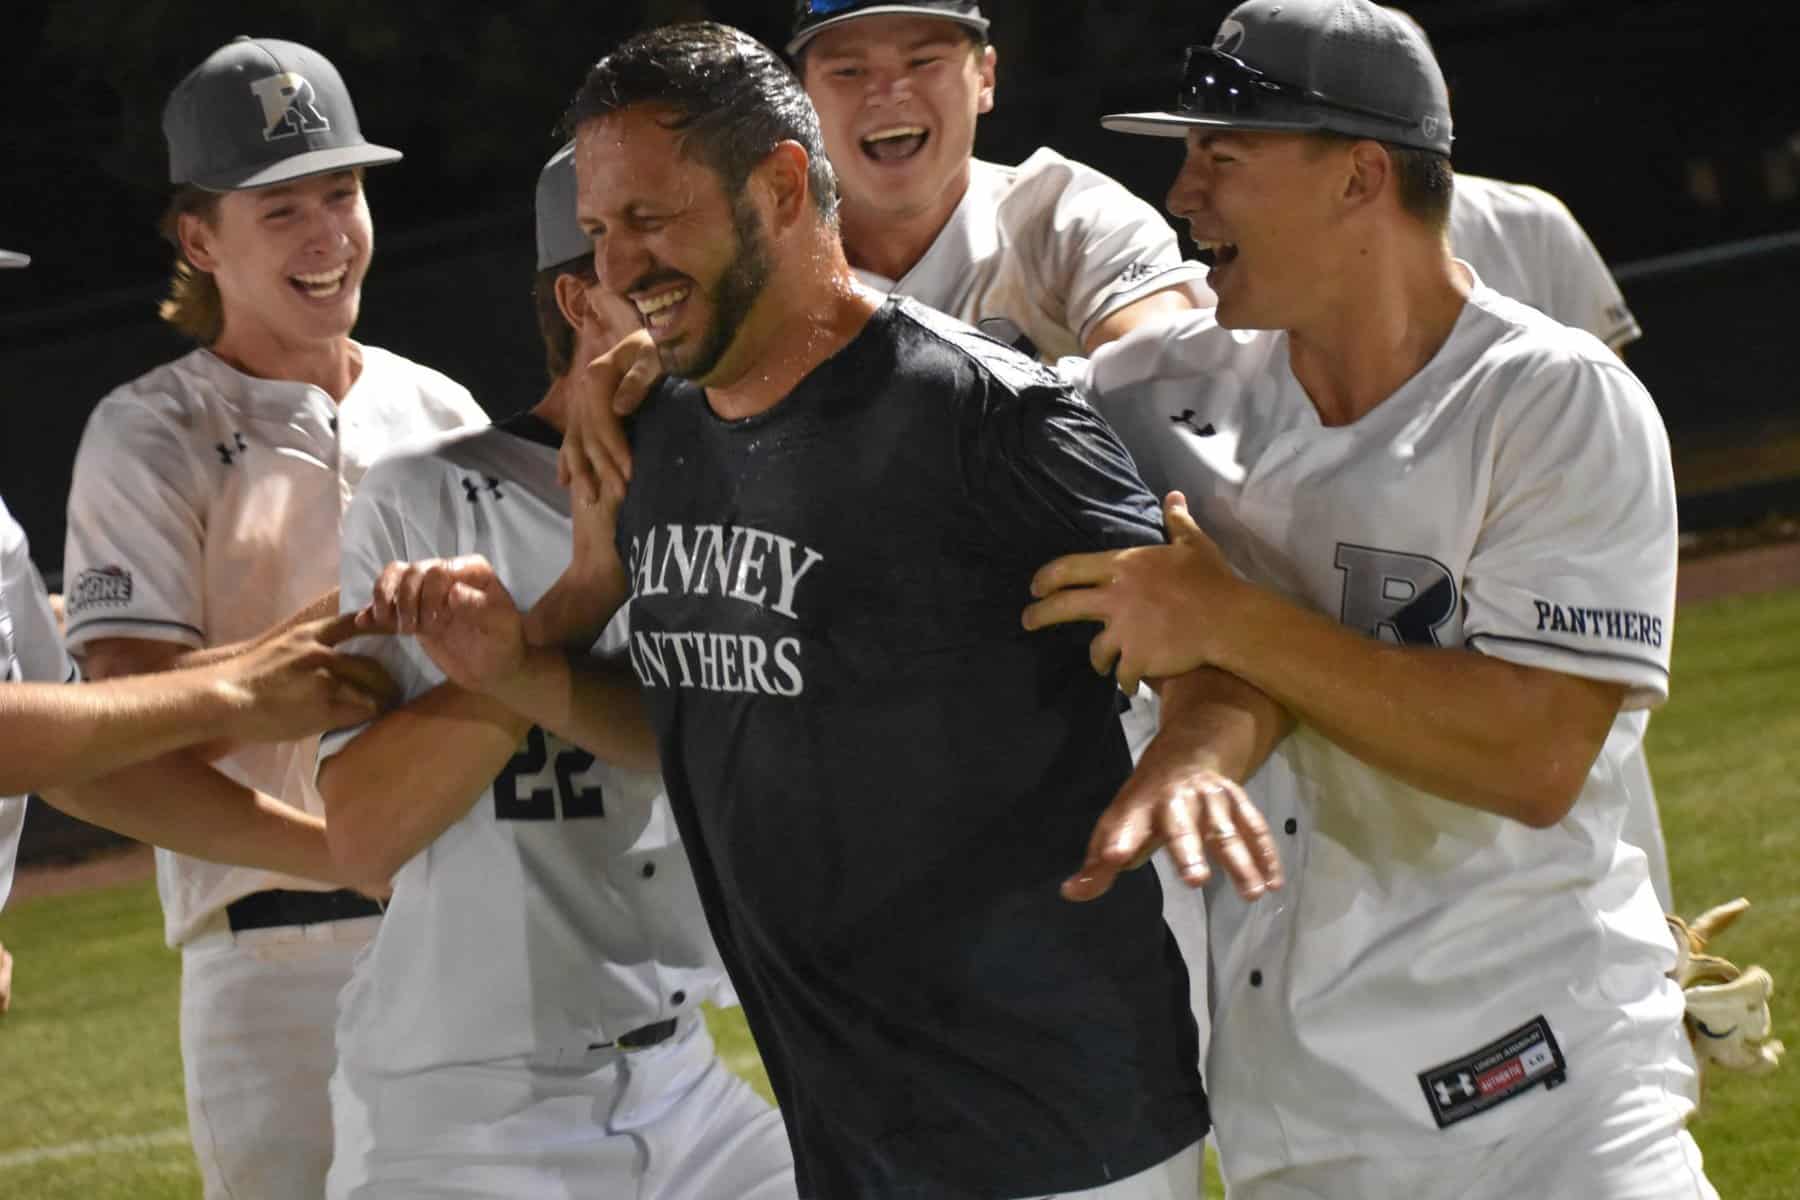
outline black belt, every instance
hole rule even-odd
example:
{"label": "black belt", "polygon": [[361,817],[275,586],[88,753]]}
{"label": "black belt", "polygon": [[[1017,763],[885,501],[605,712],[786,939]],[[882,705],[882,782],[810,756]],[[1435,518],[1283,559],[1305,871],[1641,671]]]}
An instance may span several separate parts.
{"label": "black belt", "polygon": [[677,1021],[674,1017],[643,1026],[621,1035],[610,1043],[599,1043],[590,1045],[589,1049],[599,1049],[613,1047],[629,1050],[647,1048],[661,1043],[673,1036],[677,1028]]}
{"label": "black belt", "polygon": [[229,928],[235,933],[254,929],[326,923],[381,914],[382,908],[378,902],[351,889],[329,892],[267,890],[250,894],[226,905]]}

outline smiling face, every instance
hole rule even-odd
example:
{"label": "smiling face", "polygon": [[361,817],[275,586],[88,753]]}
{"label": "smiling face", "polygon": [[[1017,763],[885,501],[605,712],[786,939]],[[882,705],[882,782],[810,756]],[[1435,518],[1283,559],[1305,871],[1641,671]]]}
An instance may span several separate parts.
{"label": "smiling face", "polygon": [[183,250],[191,263],[215,277],[225,316],[221,340],[270,339],[284,342],[325,341],[348,336],[359,314],[361,289],[373,250],[372,222],[358,173],[347,171],[311,177],[273,187],[222,193],[211,220],[190,213],[179,219]]}
{"label": "smiling face", "polygon": [[1186,222],[1210,269],[1208,283],[1218,297],[1218,321],[1227,328],[1294,329],[1325,301],[1342,230],[1343,147],[1301,134],[1195,129],[1188,131],[1186,159],[1166,198],[1170,213]]}
{"label": "smiling face", "polygon": [[770,277],[772,262],[761,220],[747,196],[728,197],[718,172],[682,153],[680,135],[666,126],[672,114],[651,106],[637,106],[583,123],[577,137],[577,221],[594,241],[596,274],[601,288],[630,302],[657,346],[667,372],[709,386]]}
{"label": "smiling face", "polygon": [[976,46],[958,23],[929,17],[884,14],[849,21],[820,34],[806,46],[802,65],[804,85],[818,112],[827,153],[838,175],[844,204],[902,217],[943,209],[947,215],[966,187],[977,117],[993,108],[996,57],[991,47]]}

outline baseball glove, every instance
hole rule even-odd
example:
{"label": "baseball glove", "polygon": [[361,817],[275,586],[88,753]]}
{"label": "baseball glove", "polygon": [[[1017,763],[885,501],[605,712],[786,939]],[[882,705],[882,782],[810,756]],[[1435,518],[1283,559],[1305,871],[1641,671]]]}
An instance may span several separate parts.
{"label": "baseball glove", "polygon": [[1674,914],[1667,917],[1678,950],[1677,964],[1670,974],[1683,988],[1686,998],[1685,1024],[1700,1064],[1715,1063],[1726,1069],[1760,1075],[1776,1069],[1784,1052],[1783,1042],[1772,1037],[1772,1023],[1768,1002],[1773,990],[1772,976],[1759,965],[1741,969],[1727,959],[1705,953],[1708,942],[1736,920],[1751,905],[1742,897],[1704,912],[1690,924]]}

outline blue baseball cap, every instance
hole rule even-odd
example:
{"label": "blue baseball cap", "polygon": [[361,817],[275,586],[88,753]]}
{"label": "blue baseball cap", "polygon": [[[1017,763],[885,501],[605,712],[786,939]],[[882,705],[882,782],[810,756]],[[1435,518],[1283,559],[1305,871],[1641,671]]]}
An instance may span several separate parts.
{"label": "blue baseball cap", "polygon": [[796,15],[792,37],[785,50],[792,58],[813,38],[827,29],[864,17],[880,15],[907,15],[931,17],[949,20],[973,29],[985,39],[990,22],[983,17],[976,0],[916,0],[912,3],[884,3],[879,0],[796,0]]}

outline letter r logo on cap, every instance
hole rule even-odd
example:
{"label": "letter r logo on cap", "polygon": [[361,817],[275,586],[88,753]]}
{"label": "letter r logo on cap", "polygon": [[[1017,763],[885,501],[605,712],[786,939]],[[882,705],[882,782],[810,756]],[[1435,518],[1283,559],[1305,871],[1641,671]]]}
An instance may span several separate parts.
{"label": "letter r logo on cap", "polygon": [[252,82],[250,86],[261,106],[264,118],[264,141],[273,141],[305,133],[329,132],[330,121],[315,106],[316,95],[312,84],[299,74],[284,72]]}

